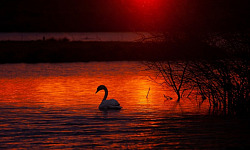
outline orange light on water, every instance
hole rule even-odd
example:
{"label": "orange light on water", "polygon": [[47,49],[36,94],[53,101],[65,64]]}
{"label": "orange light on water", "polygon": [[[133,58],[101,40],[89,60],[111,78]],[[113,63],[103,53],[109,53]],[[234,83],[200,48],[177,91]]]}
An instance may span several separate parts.
{"label": "orange light on water", "polygon": [[[198,108],[191,101],[183,99],[180,101],[181,105],[176,105],[175,98],[176,100],[174,93],[166,93],[162,87],[158,85],[139,76],[122,76],[124,77],[118,75],[115,82],[104,77],[103,79],[94,78],[88,77],[89,78],[73,76],[69,77],[54,77],[44,78],[44,77],[33,79],[0,79],[0,97],[1,95],[0,103],[7,103],[19,106],[26,105],[24,106],[31,105],[39,105],[43,107],[54,107],[63,108],[74,107],[97,108],[101,102],[104,95],[103,91],[97,94],[95,94],[96,89],[99,84],[105,84],[108,88],[109,92],[108,99],[114,99],[118,100],[124,109],[129,109],[131,106],[136,107],[139,109],[143,109],[150,105],[150,107],[155,107],[158,109],[175,110],[179,110],[179,106],[188,111],[194,111]],[[169,95],[174,98],[174,99],[169,101],[165,101],[163,94]]]}
{"label": "orange light on water", "polygon": [[[142,110],[150,108],[158,109],[171,110],[180,106],[176,104],[176,94],[165,89],[155,82],[148,80],[147,75],[153,76],[153,72],[139,72],[134,70],[131,64],[130,65],[131,70],[127,72],[125,68],[129,68],[129,65],[125,63],[119,63],[119,68],[117,65],[110,63],[105,63],[105,65],[97,63],[97,64],[94,63],[84,67],[91,68],[88,73],[81,71],[77,65],[75,70],[78,71],[78,74],[66,75],[65,73],[58,75],[60,73],[55,73],[51,72],[52,76],[28,76],[13,78],[6,78],[4,77],[0,79],[0,104],[5,105],[25,106],[30,106],[34,105],[46,108],[76,108],[77,110],[81,108],[95,108],[97,109],[102,100],[104,95],[103,91],[95,95],[95,92],[98,85],[106,85],[109,91],[108,99],[117,99],[123,108],[124,109],[138,109]],[[182,99],[180,103],[182,108],[184,108],[188,111],[196,111],[195,102],[193,105],[194,100],[186,100]],[[165,101],[164,95],[171,96],[174,100]],[[105,71],[104,67],[110,67],[112,71]],[[60,69],[57,68],[57,72],[61,72]]]}

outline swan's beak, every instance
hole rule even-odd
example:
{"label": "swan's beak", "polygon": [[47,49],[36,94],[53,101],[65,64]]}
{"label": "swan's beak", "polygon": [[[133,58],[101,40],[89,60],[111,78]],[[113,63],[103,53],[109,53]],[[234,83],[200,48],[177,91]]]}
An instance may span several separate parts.
{"label": "swan's beak", "polygon": [[98,90],[94,93],[96,94],[98,91]]}

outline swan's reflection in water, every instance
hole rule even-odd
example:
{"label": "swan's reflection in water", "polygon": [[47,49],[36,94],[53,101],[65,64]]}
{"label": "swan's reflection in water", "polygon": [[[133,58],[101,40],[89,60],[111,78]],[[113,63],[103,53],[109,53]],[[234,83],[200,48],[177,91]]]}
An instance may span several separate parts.
{"label": "swan's reflection in water", "polygon": [[[167,93],[157,84],[148,80],[148,75],[152,75],[152,73],[143,71],[144,67],[138,62],[109,62],[103,63],[76,63],[54,64],[10,64],[0,65],[0,111],[0,148],[25,148],[44,149],[87,148],[106,149],[110,148],[137,149],[157,149],[161,147],[170,148],[223,148],[243,144],[248,142],[249,129],[247,128],[249,124],[239,124],[238,121],[233,122],[226,120],[213,119],[199,115],[207,112],[206,105],[202,108],[198,109],[193,101],[187,100],[182,100],[180,105],[175,103],[175,101],[165,101],[163,94],[172,96],[172,93]],[[104,93],[95,95],[96,87],[101,84],[108,85],[109,91],[109,98],[116,98],[123,107],[123,110],[99,111],[98,108]],[[150,91],[147,99],[147,94],[150,86]]]}

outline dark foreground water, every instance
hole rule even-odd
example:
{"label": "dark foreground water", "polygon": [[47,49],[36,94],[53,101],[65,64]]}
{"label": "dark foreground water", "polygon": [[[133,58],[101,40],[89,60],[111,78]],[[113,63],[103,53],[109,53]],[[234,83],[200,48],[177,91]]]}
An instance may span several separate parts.
{"label": "dark foreground water", "polygon": [[[250,132],[248,119],[229,119],[205,115],[208,113],[208,106],[205,102],[199,109],[194,99],[183,99],[179,104],[174,100],[166,100],[162,94],[171,96],[175,99],[174,93],[165,91],[161,86],[149,80],[148,76],[154,76],[154,73],[149,71],[142,71],[146,68],[139,62],[94,62],[90,63],[41,64],[6,64],[0,65],[0,149],[113,149],[173,149],[177,148],[182,149],[221,149],[236,148],[247,149],[250,145]],[[118,100],[123,108],[121,111],[111,111],[103,112],[98,110],[98,106],[103,98],[104,92],[95,93],[97,86],[101,84],[106,85],[109,90],[109,94],[108,98],[114,98]],[[150,87],[148,98],[145,97]]]}

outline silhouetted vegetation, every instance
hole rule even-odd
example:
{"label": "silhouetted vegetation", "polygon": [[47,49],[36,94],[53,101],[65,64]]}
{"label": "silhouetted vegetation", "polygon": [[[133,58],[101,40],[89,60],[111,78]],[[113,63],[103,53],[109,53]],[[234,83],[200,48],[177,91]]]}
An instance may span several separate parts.
{"label": "silhouetted vegetation", "polygon": [[[250,115],[249,82],[249,62],[250,54],[249,39],[247,33],[231,33],[229,34],[216,34],[216,36],[211,36],[211,38],[199,43],[199,40],[192,48],[197,52],[200,48],[202,52],[202,47],[217,50],[222,53],[214,57],[210,57],[199,59],[193,59],[193,57],[185,57],[183,60],[176,57],[171,60],[151,62],[147,62],[148,68],[158,72],[157,76],[161,76],[163,80],[163,84],[171,87],[178,97],[177,102],[181,100],[180,99],[185,91],[187,99],[191,95],[197,95],[201,105],[205,101],[209,101],[212,113],[221,113],[225,115],[236,115],[240,116],[245,115]],[[181,47],[184,48],[189,47],[191,42],[187,42]],[[182,43],[183,38],[180,38],[177,43]],[[165,42],[167,46],[170,42]]]}
{"label": "silhouetted vegetation", "polygon": [[[162,61],[154,61],[150,62],[147,62],[145,63],[148,67],[150,70],[154,70],[157,71],[157,77],[159,76],[164,80],[163,83],[159,83],[164,86],[171,87],[178,97],[177,100],[177,102],[179,102],[185,90],[185,89],[182,88],[187,86],[186,84],[188,83],[186,79],[186,72],[188,65],[189,64],[185,63],[176,61],[171,62],[169,61],[160,62]],[[153,77],[152,79],[154,80]]]}
{"label": "silhouetted vegetation", "polygon": [[[205,101],[209,101],[211,107],[211,111],[215,113],[222,113],[226,115],[250,115],[249,84],[249,60],[250,56],[249,25],[247,14],[249,14],[249,2],[245,0],[223,0],[213,1],[205,0],[201,1],[193,0],[184,0],[181,2],[170,1],[171,10],[175,10],[174,14],[169,16],[166,20],[170,20],[170,24],[165,24],[162,31],[154,35],[156,39],[160,39],[165,46],[164,50],[170,49],[177,52],[180,56],[175,55],[166,61],[147,62],[148,68],[155,70],[164,80],[163,84],[172,87],[178,97],[179,102],[183,92],[188,93],[186,96],[190,96],[191,94],[198,95],[201,104]],[[203,53],[202,57],[196,57],[197,53]],[[178,53],[180,48],[184,52]]]}

